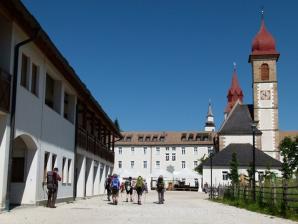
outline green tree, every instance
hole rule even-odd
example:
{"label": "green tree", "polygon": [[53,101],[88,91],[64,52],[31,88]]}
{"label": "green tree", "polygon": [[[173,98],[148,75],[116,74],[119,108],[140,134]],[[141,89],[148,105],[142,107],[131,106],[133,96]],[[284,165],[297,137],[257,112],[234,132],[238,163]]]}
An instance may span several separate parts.
{"label": "green tree", "polygon": [[232,185],[235,187],[239,185],[239,181],[238,166],[237,155],[234,151],[232,154],[232,159],[230,163],[230,170],[229,177],[231,180]]}
{"label": "green tree", "polygon": [[119,132],[121,132],[122,131],[120,127],[118,119],[116,118],[114,122],[114,124]]}
{"label": "green tree", "polygon": [[283,161],[281,169],[283,177],[283,178],[287,180],[290,179],[295,172],[297,173],[298,169],[298,136],[294,139],[296,140],[293,140],[289,137],[284,138],[280,144],[279,149],[280,149],[280,153],[282,157]]}
{"label": "green tree", "polygon": [[203,167],[202,163],[208,159],[208,157],[205,158],[205,154],[204,153],[203,157],[201,157],[198,161],[200,162],[198,166],[194,168],[194,172],[195,170],[198,174],[202,175],[203,173]]}

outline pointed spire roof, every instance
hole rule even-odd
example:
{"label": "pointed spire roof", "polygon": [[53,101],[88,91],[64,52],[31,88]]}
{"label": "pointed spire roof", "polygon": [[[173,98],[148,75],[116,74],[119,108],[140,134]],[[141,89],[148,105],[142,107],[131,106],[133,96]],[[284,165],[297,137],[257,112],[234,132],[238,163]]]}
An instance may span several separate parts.
{"label": "pointed spire roof", "polygon": [[211,104],[211,100],[209,100],[209,103],[207,116],[212,116],[213,117],[212,107]]}
{"label": "pointed spire roof", "polygon": [[274,38],[271,33],[267,31],[265,24],[264,17],[264,12],[262,9],[261,26],[259,31],[253,40],[252,45],[252,51],[251,55],[273,55],[280,54],[276,51],[276,47]]}
{"label": "pointed spire roof", "polygon": [[243,101],[243,96],[244,98],[243,92],[239,84],[238,79],[236,64],[237,63],[234,63],[234,67],[233,71],[231,87],[229,88],[227,96],[228,100],[227,107],[226,105],[225,113],[229,113],[235,104],[238,100],[242,103]]}

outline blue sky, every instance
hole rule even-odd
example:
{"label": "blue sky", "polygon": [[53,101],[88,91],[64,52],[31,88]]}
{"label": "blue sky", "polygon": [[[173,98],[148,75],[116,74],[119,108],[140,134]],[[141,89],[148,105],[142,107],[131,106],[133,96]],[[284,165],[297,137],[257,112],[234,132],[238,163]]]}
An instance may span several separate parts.
{"label": "blue sky", "polygon": [[223,112],[227,102],[227,91],[230,86],[234,60],[237,64],[239,81],[244,93],[244,103],[252,103],[252,73],[248,58],[250,52],[252,39],[260,28],[260,8],[265,6],[265,22],[268,29],[273,35],[277,44],[277,49],[281,55],[277,65],[278,77],[280,130],[298,130],[298,25],[298,1],[284,1],[254,0],[248,1],[230,0],[226,1],[216,0],[205,1],[189,0],[119,0],[103,1],[91,0],[87,1],[53,0],[49,1],[31,0],[23,0],[24,4],[37,19],[56,45],[91,91],[100,104],[112,119],[118,118],[122,130],[203,130],[209,98],[212,102],[217,128],[222,124]]}

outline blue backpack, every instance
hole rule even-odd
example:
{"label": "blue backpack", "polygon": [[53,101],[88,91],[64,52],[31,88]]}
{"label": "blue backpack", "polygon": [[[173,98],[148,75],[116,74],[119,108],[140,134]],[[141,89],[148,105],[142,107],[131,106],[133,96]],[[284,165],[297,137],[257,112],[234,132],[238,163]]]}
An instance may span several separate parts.
{"label": "blue backpack", "polygon": [[119,183],[120,183],[118,178],[113,178],[112,181],[111,185],[112,189],[116,189],[119,190]]}

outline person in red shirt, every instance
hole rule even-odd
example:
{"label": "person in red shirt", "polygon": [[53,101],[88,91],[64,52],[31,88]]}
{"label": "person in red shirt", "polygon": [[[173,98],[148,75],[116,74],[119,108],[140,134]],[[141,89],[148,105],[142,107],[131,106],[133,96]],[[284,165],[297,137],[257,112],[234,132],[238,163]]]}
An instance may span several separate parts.
{"label": "person in red shirt", "polygon": [[56,208],[55,204],[56,202],[58,190],[58,182],[61,181],[61,178],[59,174],[58,173],[58,168],[56,167],[52,170],[54,171],[48,171],[47,176],[47,182],[48,194],[48,198],[47,207],[54,208]]}

